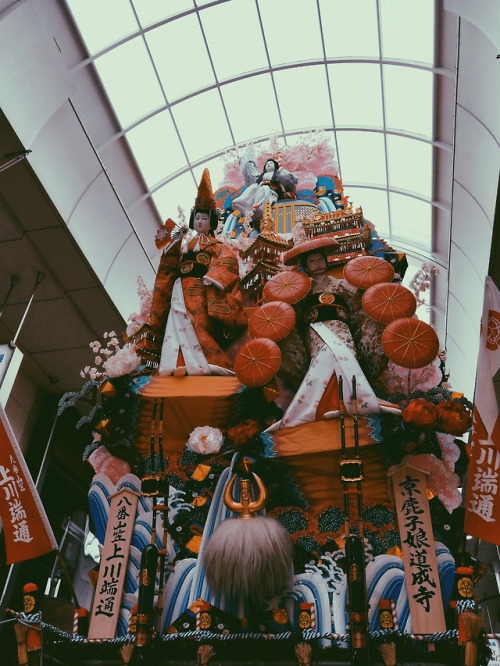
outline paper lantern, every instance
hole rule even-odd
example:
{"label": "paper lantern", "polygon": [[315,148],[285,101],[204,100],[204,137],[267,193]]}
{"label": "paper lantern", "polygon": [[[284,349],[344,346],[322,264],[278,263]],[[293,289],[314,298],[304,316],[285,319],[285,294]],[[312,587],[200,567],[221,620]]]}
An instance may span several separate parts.
{"label": "paper lantern", "polygon": [[362,289],[367,289],[375,284],[383,282],[390,282],[394,276],[394,270],[391,264],[382,258],[375,256],[363,256],[350,260],[344,267],[344,278],[355,287]]}
{"label": "paper lantern", "polygon": [[265,285],[263,291],[264,298],[268,301],[282,301],[289,304],[293,304],[299,302],[309,292],[311,284],[311,280],[305,273],[294,271],[284,271],[272,277]]}
{"label": "paper lantern", "polygon": [[267,338],[255,338],[246,343],[241,347],[236,356],[234,369],[237,377],[243,384],[249,387],[256,387],[263,386],[273,379],[279,369],[281,362],[281,353],[277,344],[273,341]]}
{"label": "paper lantern", "polygon": [[389,323],[399,318],[410,317],[415,313],[416,307],[416,299],[411,291],[399,283],[380,283],[368,288],[364,293],[362,297],[362,305],[364,310],[370,317],[379,322],[384,323]]}
{"label": "paper lantern", "polygon": [[405,368],[411,369],[424,367],[434,360],[439,350],[439,340],[434,330],[430,325],[415,318],[400,318],[390,323],[382,333],[381,340],[384,352],[393,362]]}
{"label": "paper lantern", "polygon": [[280,301],[273,301],[263,305],[255,310],[248,322],[248,331],[251,337],[256,338],[260,337],[267,338],[277,342],[285,337],[292,330],[295,323],[295,312],[291,305]]}

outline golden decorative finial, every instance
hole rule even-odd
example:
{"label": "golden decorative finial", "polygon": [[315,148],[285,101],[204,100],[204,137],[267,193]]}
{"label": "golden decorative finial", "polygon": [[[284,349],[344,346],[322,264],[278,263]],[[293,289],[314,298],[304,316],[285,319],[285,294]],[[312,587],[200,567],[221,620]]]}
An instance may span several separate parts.
{"label": "golden decorative finial", "polygon": [[241,514],[240,518],[246,519],[255,517],[252,515],[264,508],[267,500],[267,491],[261,479],[254,473],[251,474],[258,487],[259,495],[256,500],[252,500],[251,483],[251,479],[240,478],[240,502],[236,502],[233,497],[233,490],[237,476],[236,474],[231,478],[224,492],[224,503],[231,511]]}
{"label": "golden decorative finial", "polygon": [[274,222],[271,210],[272,210],[270,201],[267,201],[264,206],[263,212],[263,216],[260,222],[260,233],[264,234],[275,233]]}

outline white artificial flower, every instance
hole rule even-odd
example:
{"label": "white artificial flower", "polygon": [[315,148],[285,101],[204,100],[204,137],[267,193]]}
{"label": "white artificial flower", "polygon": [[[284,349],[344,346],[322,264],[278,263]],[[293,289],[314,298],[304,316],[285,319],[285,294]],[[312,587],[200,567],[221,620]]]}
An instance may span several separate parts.
{"label": "white artificial flower", "polygon": [[119,377],[131,373],[141,363],[141,359],[131,347],[120,349],[103,364],[103,367],[109,377],[112,378]]}
{"label": "white artificial flower", "polygon": [[194,429],[190,435],[187,444],[189,449],[197,453],[204,455],[216,453],[220,450],[222,444],[223,436],[222,432],[218,428],[214,428],[209,426],[199,426]]}

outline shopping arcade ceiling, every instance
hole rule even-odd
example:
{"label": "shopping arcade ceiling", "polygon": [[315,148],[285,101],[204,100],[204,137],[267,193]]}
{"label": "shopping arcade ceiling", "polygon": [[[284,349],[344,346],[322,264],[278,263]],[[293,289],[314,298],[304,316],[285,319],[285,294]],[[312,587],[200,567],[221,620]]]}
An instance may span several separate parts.
{"label": "shopping arcade ceiling", "polygon": [[178,204],[188,210],[203,167],[209,167],[214,185],[221,181],[224,163],[220,156],[230,148],[279,136],[289,145],[302,140],[304,131],[325,130],[334,148],[346,191],[387,240],[421,259],[432,258],[444,267],[447,258],[433,252],[432,224],[437,210],[448,212],[446,200],[437,199],[433,174],[435,161],[451,161],[451,144],[435,136],[434,99],[453,72],[437,65],[434,44],[435,2],[428,0],[415,6],[395,0],[358,0],[346,4],[324,0],[280,0],[273,2],[247,0],[152,3],[141,0],[114,0],[107,3],[67,0],[91,57],[81,65],[94,64],[137,162],[161,219],[175,216]]}

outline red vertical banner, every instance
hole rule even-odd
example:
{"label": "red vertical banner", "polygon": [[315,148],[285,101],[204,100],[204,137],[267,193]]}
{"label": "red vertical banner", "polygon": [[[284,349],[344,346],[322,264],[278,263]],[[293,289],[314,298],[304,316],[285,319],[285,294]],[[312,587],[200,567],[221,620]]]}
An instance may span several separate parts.
{"label": "red vertical banner", "polygon": [[35,558],[57,549],[57,544],[43,506],[24,459],[3,409],[0,406],[0,514],[3,524],[6,547],[6,562],[10,564]]}
{"label": "red vertical banner", "polygon": [[467,534],[478,537],[488,542],[500,545],[500,492],[499,485],[500,463],[500,424],[498,404],[493,379],[500,367],[500,293],[489,275],[486,279],[481,328],[481,335],[475,389],[471,451],[467,482],[464,529]]}

